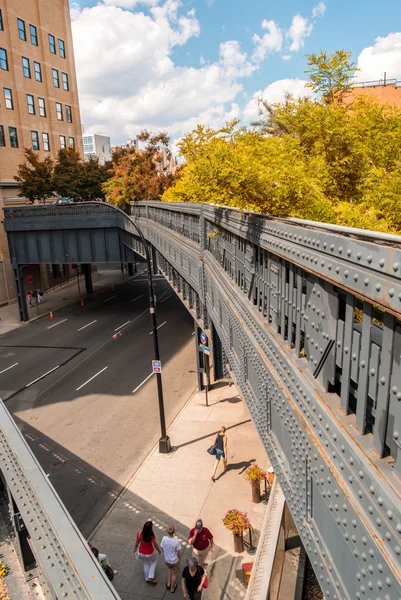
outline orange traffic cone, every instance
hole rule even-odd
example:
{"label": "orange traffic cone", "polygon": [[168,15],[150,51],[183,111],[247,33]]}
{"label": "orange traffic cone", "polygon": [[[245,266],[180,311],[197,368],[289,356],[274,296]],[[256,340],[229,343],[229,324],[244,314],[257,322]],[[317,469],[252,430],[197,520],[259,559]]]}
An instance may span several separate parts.
{"label": "orange traffic cone", "polygon": [[49,316],[50,320],[54,320],[55,317],[54,316],[52,311],[51,310]]}
{"label": "orange traffic cone", "polygon": [[81,298],[80,304],[81,302],[81,307],[84,307],[85,305],[84,300]]}

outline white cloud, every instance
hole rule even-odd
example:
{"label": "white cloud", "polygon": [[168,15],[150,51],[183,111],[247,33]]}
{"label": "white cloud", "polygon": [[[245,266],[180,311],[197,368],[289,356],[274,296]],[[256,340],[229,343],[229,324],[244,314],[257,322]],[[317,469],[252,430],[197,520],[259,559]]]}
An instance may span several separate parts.
{"label": "white cloud", "polygon": [[393,32],[384,37],[377,37],[374,44],[362,50],[358,58],[358,66],[360,70],[357,74],[357,79],[361,81],[378,80],[383,78],[385,71],[387,79],[394,78],[401,79],[401,32]]}
{"label": "white cloud", "polygon": [[290,52],[297,52],[303,47],[304,43],[306,37],[310,36],[313,28],[313,24],[309,24],[308,19],[304,17],[298,13],[298,14],[293,17],[291,25],[287,32],[286,36],[290,40],[290,44],[289,48]]}
{"label": "white cloud", "polygon": [[87,132],[99,130],[106,131],[112,138],[113,143],[120,142],[137,133],[144,127],[154,131],[164,128],[174,137],[178,137],[201,122],[218,127],[226,120],[239,115],[239,108],[235,101],[242,90],[241,78],[249,76],[257,67],[241,49],[240,44],[234,40],[220,44],[218,61],[203,64],[198,68],[187,66],[177,66],[172,59],[173,49],[199,34],[200,28],[194,10],[184,13],[180,0],[164,0],[159,5],[151,8],[149,14],[127,11],[119,7],[100,4],[91,8],[72,7],[72,23],[82,119]]}
{"label": "white cloud", "polygon": [[312,13],[312,18],[317,18],[323,16],[327,8],[325,3],[324,2],[320,2],[313,8]]}
{"label": "white cloud", "polygon": [[258,115],[258,100],[263,99],[272,104],[282,102],[288,93],[295,98],[312,96],[312,91],[306,87],[307,81],[298,78],[290,79],[284,79],[278,80],[269,85],[263,90],[256,92],[246,105],[244,111],[244,117],[248,120],[255,119]]}
{"label": "white cloud", "polygon": [[275,51],[277,52],[281,50],[283,39],[283,35],[279,26],[272,20],[264,20],[262,23],[262,28],[268,31],[261,37],[255,33],[253,37],[253,42],[256,47],[252,56],[255,61],[263,61],[267,54]]}
{"label": "white cloud", "polygon": [[284,54],[286,55],[282,55],[281,58],[286,61],[291,59],[292,57],[292,55],[290,54]]}
{"label": "white cloud", "polygon": [[124,8],[131,9],[139,5],[147,5],[154,6],[158,4],[159,0],[103,0],[104,5],[109,6],[114,6]]}

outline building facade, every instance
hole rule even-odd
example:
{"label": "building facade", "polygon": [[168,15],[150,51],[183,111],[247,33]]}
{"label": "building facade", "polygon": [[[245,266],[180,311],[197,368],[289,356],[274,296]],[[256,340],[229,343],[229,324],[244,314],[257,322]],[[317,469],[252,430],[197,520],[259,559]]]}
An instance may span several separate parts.
{"label": "building facade", "polygon": [[110,138],[106,136],[99,134],[89,134],[83,133],[83,139],[84,157],[86,161],[92,156],[97,156],[99,160],[99,164],[103,165],[112,158],[112,154],[110,142]]}
{"label": "building facade", "polygon": [[[26,202],[18,196],[18,184],[14,179],[19,165],[24,162],[24,148],[30,148],[37,152],[42,159],[48,156],[55,158],[60,148],[75,147],[82,153],[82,138],[69,6],[69,0],[1,0],[0,5],[0,207]],[[5,234],[1,225],[0,230],[0,304],[11,300],[15,297],[13,277]],[[46,274],[40,275],[41,288],[51,284],[53,268],[48,273],[50,281],[45,281]]]}
{"label": "building facade", "polygon": [[384,78],[376,81],[361,82],[354,85],[351,90],[349,98],[352,99],[362,96],[369,96],[379,101],[379,102],[392,105],[398,108],[401,108],[401,81],[397,81],[396,79],[388,79]]}

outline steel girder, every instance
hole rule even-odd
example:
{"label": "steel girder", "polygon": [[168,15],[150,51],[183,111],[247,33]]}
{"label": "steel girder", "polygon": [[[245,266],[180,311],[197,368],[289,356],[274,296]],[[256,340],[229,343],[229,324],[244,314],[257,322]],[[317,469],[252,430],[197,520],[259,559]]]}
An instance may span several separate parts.
{"label": "steel girder", "polygon": [[[207,205],[153,203],[143,203],[132,208],[147,238],[158,251],[160,267],[182,297],[207,327],[211,319],[222,343],[223,349],[277,474],[313,566],[327,598],[358,598],[392,600],[401,598],[401,518],[400,511],[401,359],[401,250],[400,237],[287,219],[271,219],[260,215]],[[103,219],[112,219],[108,206],[90,203],[74,208],[74,215],[68,215],[69,208],[55,207],[47,219],[43,207],[37,220],[18,209],[6,209],[6,230],[15,232],[56,228],[84,228],[92,217],[100,227]],[[122,219],[113,222],[122,232],[123,246],[142,251],[130,224]]]}

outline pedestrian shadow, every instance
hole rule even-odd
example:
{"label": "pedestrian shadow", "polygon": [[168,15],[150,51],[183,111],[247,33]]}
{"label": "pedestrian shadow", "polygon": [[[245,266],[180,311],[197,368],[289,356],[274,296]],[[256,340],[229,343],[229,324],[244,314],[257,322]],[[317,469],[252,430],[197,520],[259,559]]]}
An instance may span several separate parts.
{"label": "pedestrian shadow", "polygon": [[233,397],[227,398],[226,398],[219,400],[220,401],[215,404],[223,403],[227,402],[231,404],[235,404],[243,401],[242,400],[240,397],[236,396]]}
{"label": "pedestrian shadow", "polygon": [[242,475],[249,466],[256,462],[256,459],[249,459],[249,460],[236,463],[229,463],[227,467],[227,470],[221,473],[220,474],[220,475],[216,477],[216,481],[218,480],[229,472],[232,471],[239,471],[237,475]]}
{"label": "pedestrian shadow", "polygon": [[[176,450],[203,440],[205,440],[212,437],[217,435],[220,431],[220,427],[219,429],[213,432],[197,438],[195,438],[186,442],[184,442],[173,447],[173,450]],[[251,422],[251,419],[247,419],[239,423],[231,425],[227,427],[226,426],[226,431],[228,431],[235,428],[248,423]]]}

